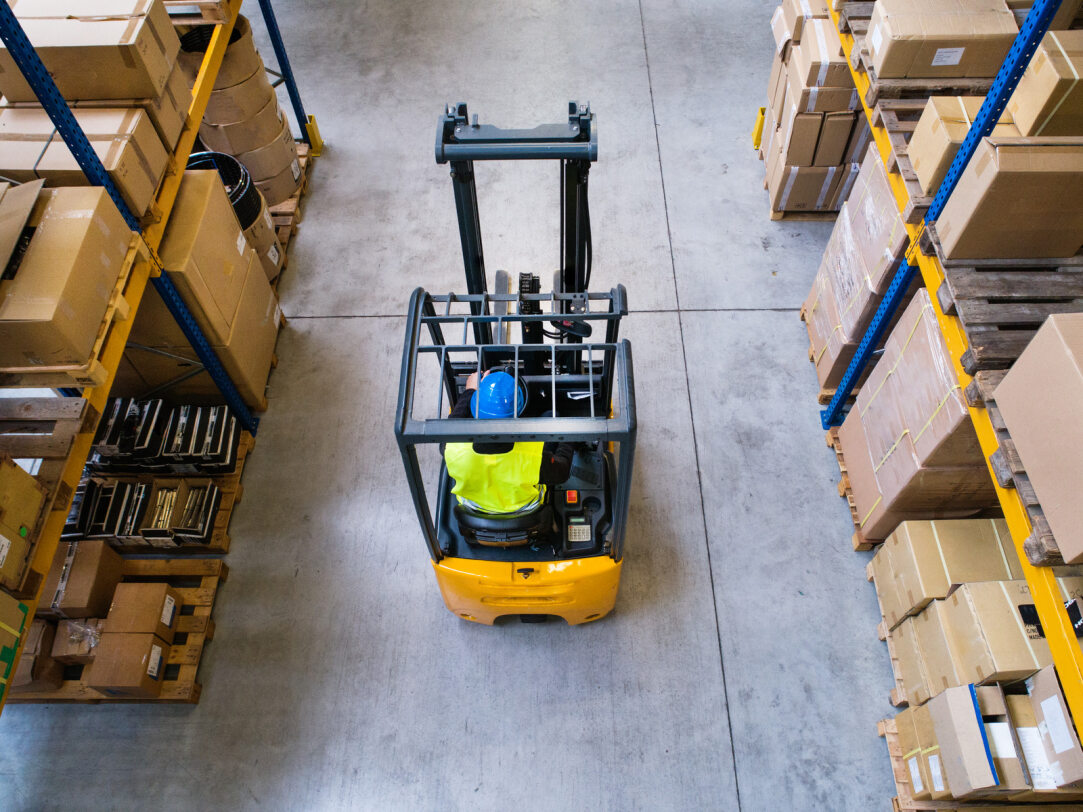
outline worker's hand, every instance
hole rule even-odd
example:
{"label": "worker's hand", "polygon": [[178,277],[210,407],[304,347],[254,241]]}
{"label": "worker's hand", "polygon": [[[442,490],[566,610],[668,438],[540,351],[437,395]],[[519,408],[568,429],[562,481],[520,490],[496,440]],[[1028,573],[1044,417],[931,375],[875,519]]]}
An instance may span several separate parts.
{"label": "worker's hand", "polygon": [[[477,372],[474,372],[468,377],[465,388],[467,390],[477,390],[479,381]],[[482,375],[482,379],[490,374],[492,370],[487,370]]]}

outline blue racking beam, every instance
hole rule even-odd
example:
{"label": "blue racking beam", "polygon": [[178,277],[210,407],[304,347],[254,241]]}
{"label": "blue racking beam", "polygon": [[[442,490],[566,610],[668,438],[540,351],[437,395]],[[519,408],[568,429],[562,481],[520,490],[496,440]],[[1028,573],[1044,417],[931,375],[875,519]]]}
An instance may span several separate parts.
{"label": "blue racking beam", "polygon": [[[75,158],[90,183],[105,189],[132,230],[142,232],[139,221],[131,211],[78,124],[7,2],[0,1],[0,37]],[[236,417],[243,427],[254,434],[258,427],[258,419],[250,412],[208,341],[165,271],[151,280]]]}
{"label": "blue racking beam", "polygon": [[308,118],[305,112],[272,6],[270,0],[258,0],[264,18],[269,37],[276,55],[280,74],[285,82],[288,93],[302,137],[309,146],[313,147],[307,125]]}
{"label": "blue racking beam", "polygon": [[[926,225],[937,220],[981,141],[992,133],[1026,68],[1046,33],[1061,4],[1061,0],[1036,0],[996,77],[979,112],[937,192],[925,218]],[[918,269],[904,259],[891,283],[855,353],[830,403],[821,413],[821,423],[825,430],[841,425],[845,417],[844,408],[856,383],[865,371],[888,325],[893,318]]]}

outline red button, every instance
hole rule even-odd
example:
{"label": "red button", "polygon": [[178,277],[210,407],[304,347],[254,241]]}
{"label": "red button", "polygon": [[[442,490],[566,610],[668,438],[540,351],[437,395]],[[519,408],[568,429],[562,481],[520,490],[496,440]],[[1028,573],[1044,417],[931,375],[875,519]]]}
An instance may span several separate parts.
{"label": "red button", "polygon": [[574,504],[578,503],[578,490],[566,490],[566,502],[569,504]]}

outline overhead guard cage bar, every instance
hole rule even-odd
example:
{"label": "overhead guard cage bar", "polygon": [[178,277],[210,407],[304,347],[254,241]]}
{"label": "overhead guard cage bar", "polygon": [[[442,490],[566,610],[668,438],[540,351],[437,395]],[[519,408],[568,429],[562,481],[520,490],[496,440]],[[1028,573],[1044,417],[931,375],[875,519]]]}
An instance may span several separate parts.
{"label": "overhead guard cage bar", "polygon": [[[590,257],[590,231],[587,186],[590,165],[598,156],[597,126],[588,104],[569,101],[567,122],[541,125],[531,129],[507,129],[479,123],[476,113],[471,119],[466,104],[448,105],[437,126],[435,154],[437,164],[450,163],[468,293],[483,294],[487,289],[476,185],[473,162],[499,160],[561,160],[561,292],[581,292],[588,286]],[[492,342],[488,324],[478,323],[475,327],[478,342]]]}
{"label": "overhead guard cage bar", "polygon": [[[557,344],[507,345],[468,343],[470,328],[478,323],[539,321],[539,315],[481,315],[451,312],[455,303],[474,305],[519,298],[511,295],[431,295],[420,287],[413,292],[409,308],[396,413],[395,432],[416,511],[434,562],[443,558],[426,493],[415,445],[463,442],[613,442],[620,450],[613,505],[614,522],[611,540],[611,556],[617,560],[621,558],[630,497],[636,428],[633,367],[630,342],[616,339],[620,318],[628,312],[623,285],[608,292],[589,294],[590,301],[607,301],[607,310],[564,315],[560,318],[577,322],[606,322],[607,342],[566,346]],[[480,369],[484,353],[499,352],[512,355],[517,392],[520,379],[518,359],[540,352],[551,362],[548,374],[521,377],[527,383],[549,382],[554,413],[558,381],[581,388],[582,399],[589,401],[589,414],[578,416],[515,417],[507,419],[448,419],[442,402],[446,391],[449,411],[457,396],[456,374],[452,369],[452,354],[475,356],[475,368]],[[430,354],[443,370],[437,382],[437,418],[414,418],[420,358]],[[560,375],[557,371],[560,354],[578,352],[589,360],[586,374]],[[522,297],[558,306],[562,294],[550,293]],[[450,344],[445,341],[444,326],[454,325],[462,343]],[[595,398],[604,394],[604,408],[598,409]],[[423,329],[433,343],[422,344]]]}

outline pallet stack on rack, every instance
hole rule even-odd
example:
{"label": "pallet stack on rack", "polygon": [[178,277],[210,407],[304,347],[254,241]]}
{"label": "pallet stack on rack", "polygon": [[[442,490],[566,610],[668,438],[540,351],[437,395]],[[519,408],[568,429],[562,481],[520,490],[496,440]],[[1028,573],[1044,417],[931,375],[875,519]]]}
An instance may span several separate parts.
{"label": "pallet stack on rack", "polygon": [[[854,549],[876,551],[867,569],[882,608],[878,628],[896,674],[891,703],[906,710],[878,727],[888,746],[896,782],[895,809],[963,809],[989,804],[1079,804],[1083,799],[1083,655],[1078,638],[1083,581],[1083,562],[1077,494],[1083,473],[1078,415],[1083,405],[1082,182],[1079,159],[1083,143],[1083,35],[1079,2],[962,0],[947,8],[937,0],[882,0],[860,3],[834,1],[829,11],[875,144],[862,168],[865,192],[855,191],[839,219],[802,315],[808,327],[828,435],[854,522]],[[860,210],[877,212],[858,230]]]}
{"label": "pallet stack on rack", "polygon": [[[0,137],[3,141],[0,250],[6,270],[0,283],[0,388],[0,433],[0,708],[6,701],[199,701],[199,660],[213,633],[212,606],[228,570],[219,556],[229,550],[228,520],[242,493],[240,479],[258,421],[251,413],[264,407],[278,329],[284,322],[272,284],[284,264],[281,239],[296,228],[309,160],[322,146],[313,120],[304,114],[268,3],[261,5],[306,143],[297,145],[274,99],[287,182],[267,177],[274,207],[218,171],[185,170],[221,68],[242,63],[263,65],[250,40],[231,36],[239,18],[240,0],[174,3],[157,0],[131,0],[119,25],[115,2],[106,10],[84,3],[75,15],[43,3],[0,7]],[[201,375],[200,385],[176,391],[172,375],[146,376],[125,358],[137,345],[160,357],[182,355],[189,367],[182,383]],[[194,32],[203,44],[190,82],[184,81],[179,36]],[[61,389],[55,397],[20,397],[14,387]],[[253,229],[239,225],[241,199],[252,209]],[[240,117],[230,123],[234,135],[247,126]],[[142,397],[153,387],[162,390],[157,399]]]}

